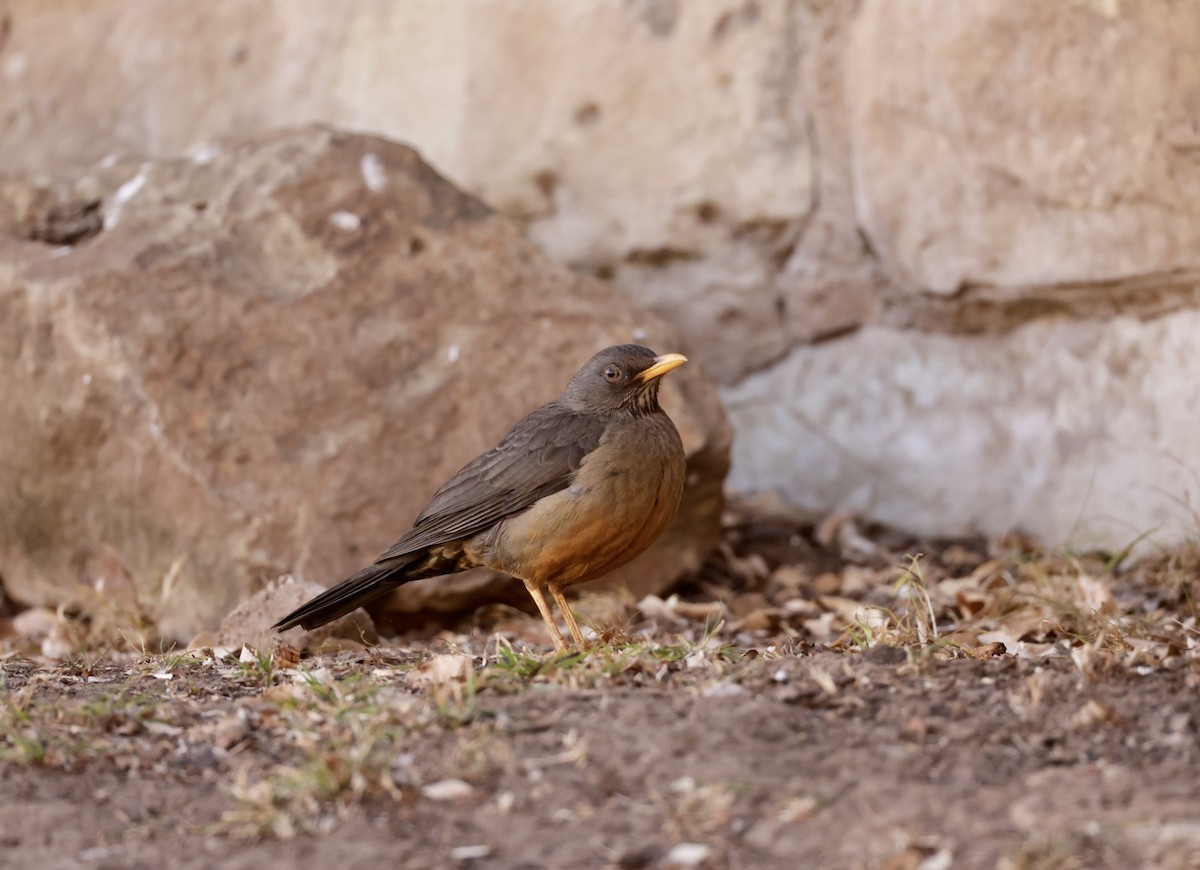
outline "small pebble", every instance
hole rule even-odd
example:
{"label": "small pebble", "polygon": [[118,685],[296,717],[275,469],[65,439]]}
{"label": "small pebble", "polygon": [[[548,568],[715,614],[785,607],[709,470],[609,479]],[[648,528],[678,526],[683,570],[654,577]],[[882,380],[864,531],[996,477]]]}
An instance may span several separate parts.
{"label": "small pebble", "polygon": [[473,860],[485,858],[490,855],[490,847],[486,845],[475,845],[463,846],[452,848],[450,853],[452,858],[459,861]]}
{"label": "small pebble", "polygon": [[664,863],[669,866],[686,867],[694,867],[703,863],[712,854],[712,848],[706,844],[698,843],[682,843],[675,846],[667,853]]}
{"label": "small pebble", "polygon": [[472,795],[474,790],[471,785],[459,779],[446,779],[425,786],[422,790],[422,794],[427,798],[434,801],[451,801],[464,799]]}

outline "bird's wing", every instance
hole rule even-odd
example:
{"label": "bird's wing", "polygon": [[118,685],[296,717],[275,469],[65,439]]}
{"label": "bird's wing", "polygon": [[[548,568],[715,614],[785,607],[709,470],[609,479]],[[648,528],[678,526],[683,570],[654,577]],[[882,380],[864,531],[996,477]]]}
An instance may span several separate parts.
{"label": "bird's wing", "polygon": [[541,498],[566,488],[586,455],[599,444],[606,423],[601,417],[568,411],[554,402],[535,410],[512,427],[495,447],[472,460],[439,489],[417,519],[412,529],[375,561],[380,562],[432,546],[465,539],[487,529],[500,520],[525,510]]}

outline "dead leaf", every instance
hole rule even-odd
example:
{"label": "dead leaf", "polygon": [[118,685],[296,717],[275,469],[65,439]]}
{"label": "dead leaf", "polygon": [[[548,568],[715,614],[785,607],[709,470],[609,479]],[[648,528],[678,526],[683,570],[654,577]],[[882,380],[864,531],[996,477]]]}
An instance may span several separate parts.
{"label": "dead leaf", "polygon": [[849,522],[853,522],[853,514],[833,512],[827,515],[818,523],[813,532],[814,539],[823,548],[827,550],[834,550],[835,545],[839,531],[843,525]]}
{"label": "dead leaf", "polygon": [[460,779],[446,779],[424,786],[421,791],[423,795],[430,800],[441,802],[462,800],[470,797],[476,791],[471,785]]}
{"label": "dead leaf", "polygon": [[736,623],[733,627],[733,631],[778,631],[782,618],[782,611],[777,608],[762,608],[749,613]]}
{"label": "dead leaf", "polygon": [[675,612],[687,620],[695,622],[705,622],[714,623],[724,617],[725,609],[723,604],[718,601],[695,603],[679,601],[674,605]]}
{"label": "dead leaf", "polygon": [[971,619],[984,611],[987,606],[989,599],[981,594],[960,589],[955,595],[955,603],[965,619]]}
{"label": "dead leaf", "polygon": [[645,619],[669,623],[681,621],[680,617],[675,613],[674,604],[677,600],[676,595],[667,600],[655,595],[646,595],[637,605],[637,609]]}
{"label": "dead leaf", "polygon": [[781,821],[789,823],[803,822],[813,816],[821,806],[821,800],[815,795],[806,795],[786,798],[778,806],[776,813],[776,818]]}
{"label": "dead leaf", "polygon": [[274,667],[282,669],[288,669],[298,667],[300,660],[300,650],[285,641],[278,641],[272,653],[272,663]]}
{"label": "dead leaf", "polygon": [[1080,574],[1076,579],[1078,590],[1078,597],[1077,601],[1080,609],[1087,613],[1110,614],[1117,608],[1108,582],[1089,575]]}
{"label": "dead leaf", "polygon": [[439,654],[419,666],[407,676],[409,684],[419,688],[427,688],[464,683],[473,671],[472,658],[462,654]]}
{"label": "dead leaf", "polygon": [[222,717],[213,730],[212,739],[213,744],[220,749],[228,751],[238,744],[244,741],[249,734],[250,727],[243,717],[236,715]]}
{"label": "dead leaf", "polygon": [[836,595],[842,593],[843,579],[841,574],[830,572],[826,572],[817,576],[813,582],[813,589],[816,595]]}
{"label": "dead leaf", "polygon": [[798,565],[785,565],[778,566],[771,574],[768,583],[768,589],[777,597],[781,594],[794,596],[800,594],[802,589],[811,580],[808,572]]}
{"label": "dead leaf", "polygon": [[963,651],[972,658],[979,659],[988,659],[998,657],[1007,654],[1007,649],[1005,643],[998,641],[995,641],[974,647],[963,646]]}
{"label": "dead leaf", "polygon": [[1124,718],[1114,709],[1109,705],[1096,699],[1090,699],[1071,717],[1071,727],[1077,730],[1087,730],[1102,725],[1118,726],[1124,724]]}

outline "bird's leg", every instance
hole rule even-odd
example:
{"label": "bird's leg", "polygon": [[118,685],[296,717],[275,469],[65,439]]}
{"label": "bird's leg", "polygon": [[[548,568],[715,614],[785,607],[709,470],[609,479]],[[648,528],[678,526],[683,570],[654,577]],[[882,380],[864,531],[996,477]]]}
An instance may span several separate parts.
{"label": "bird's leg", "polygon": [[565,652],[569,649],[557,625],[541,588],[531,581],[524,581],[529,593],[535,602],[542,617],[552,634],[556,651]]}
{"label": "bird's leg", "polygon": [[581,631],[573,614],[567,602],[560,586],[550,583],[548,588],[555,601],[558,605],[564,616],[572,638],[579,650],[583,650],[584,640]]}

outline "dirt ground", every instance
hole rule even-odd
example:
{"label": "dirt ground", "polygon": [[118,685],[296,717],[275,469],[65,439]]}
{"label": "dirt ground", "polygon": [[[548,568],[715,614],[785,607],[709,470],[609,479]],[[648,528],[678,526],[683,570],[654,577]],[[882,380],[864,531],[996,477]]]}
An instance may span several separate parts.
{"label": "dirt ground", "polygon": [[904,558],[914,545],[845,525],[796,533],[776,524],[735,524],[719,557],[676,598],[633,603],[579,602],[598,635],[586,656],[551,657],[535,620],[516,612],[420,640],[295,658],[295,651],[199,650],[190,653],[73,655],[60,662],[11,650],[0,663],[0,851],[5,866],[58,868],[221,867],[593,867],[1044,868],[1200,866],[1200,661],[1194,612],[1195,566],[1184,553],[1121,568],[1119,560],[1042,554],[978,542],[926,543],[919,561]]}

